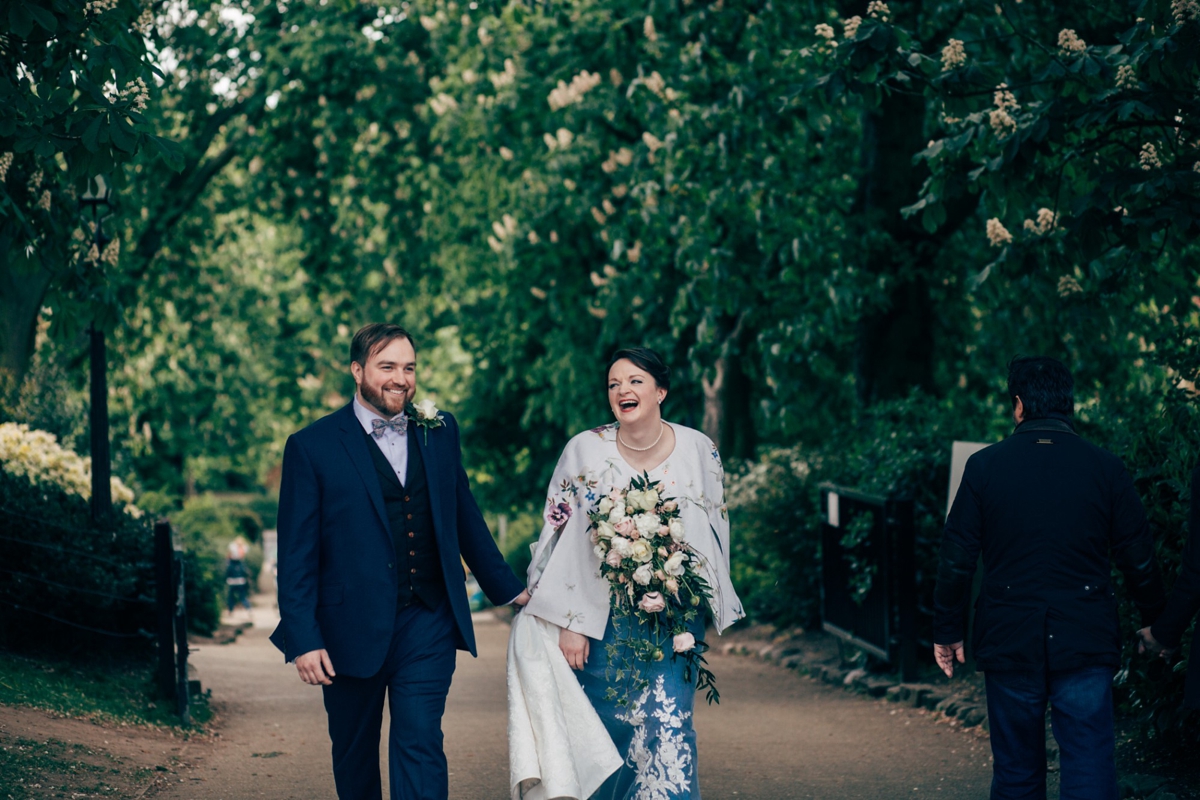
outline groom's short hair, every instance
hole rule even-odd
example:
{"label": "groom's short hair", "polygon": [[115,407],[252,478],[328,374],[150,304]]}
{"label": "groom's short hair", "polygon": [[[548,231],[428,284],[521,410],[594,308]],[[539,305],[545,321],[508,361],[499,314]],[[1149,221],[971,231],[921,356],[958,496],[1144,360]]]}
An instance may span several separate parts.
{"label": "groom's short hair", "polygon": [[411,334],[401,326],[390,323],[370,323],[359,329],[355,334],[351,342],[350,353],[351,361],[365,367],[368,359],[377,352],[394,340],[400,338],[407,338],[416,353],[416,344]]}

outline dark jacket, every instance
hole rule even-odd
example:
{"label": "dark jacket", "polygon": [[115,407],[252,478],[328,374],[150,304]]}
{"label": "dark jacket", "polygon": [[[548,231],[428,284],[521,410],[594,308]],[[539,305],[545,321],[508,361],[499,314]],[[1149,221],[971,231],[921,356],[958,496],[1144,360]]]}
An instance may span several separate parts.
{"label": "dark jacket", "polygon": [[[350,404],[289,437],[285,448],[278,517],[278,597],[281,622],[270,638],[289,660],[312,650],[326,649],[338,675],[367,678],[380,670],[392,640],[400,587],[393,541],[380,482],[363,431]],[[426,431],[412,424],[408,433],[410,451],[417,447],[427,480],[436,548],[459,648],[476,653],[462,561],[466,561],[490,601],[499,605],[513,601],[525,587],[502,558],[471,493],[461,461],[458,427],[452,415],[444,414],[445,425]]]}
{"label": "dark jacket", "polygon": [[[1200,607],[1200,524],[1200,466],[1191,473],[1191,493],[1188,536],[1184,549],[1180,573],[1173,586],[1164,613],[1154,622],[1151,632],[1158,641],[1166,647],[1175,649],[1179,647],[1183,634],[1190,625]],[[1200,654],[1193,639],[1192,651],[1189,659],[1185,705],[1194,708],[1200,708]]]}
{"label": "dark jacket", "polygon": [[1120,666],[1121,639],[1115,594],[1110,582],[1111,559],[1115,559],[1145,620],[1153,620],[1163,606],[1165,593],[1143,507],[1129,475],[1119,458],[1079,438],[1066,418],[1022,422],[1008,438],[971,456],[943,533],[935,598],[934,642],[949,645],[963,640],[963,622],[977,560],[982,552],[984,576],[975,616],[974,655],[979,670],[1068,670],[1091,666]]}

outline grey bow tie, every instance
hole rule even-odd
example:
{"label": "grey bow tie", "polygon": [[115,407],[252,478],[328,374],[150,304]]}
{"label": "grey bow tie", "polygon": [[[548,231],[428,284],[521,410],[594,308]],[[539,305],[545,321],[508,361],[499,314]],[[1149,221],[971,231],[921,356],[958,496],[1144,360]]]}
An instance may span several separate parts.
{"label": "grey bow tie", "polygon": [[402,415],[398,417],[390,420],[377,419],[372,419],[372,436],[376,439],[381,439],[386,430],[390,429],[401,435],[406,434],[408,421],[407,415]]}

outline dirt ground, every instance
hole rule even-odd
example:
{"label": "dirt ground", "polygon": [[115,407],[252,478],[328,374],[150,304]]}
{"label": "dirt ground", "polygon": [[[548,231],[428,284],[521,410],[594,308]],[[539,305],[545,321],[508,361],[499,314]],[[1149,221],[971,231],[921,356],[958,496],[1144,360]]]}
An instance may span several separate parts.
{"label": "dirt ground", "polygon": [[13,774],[14,785],[0,787],[0,798],[118,798],[142,798],[179,779],[179,773],[188,771],[190,754],[209,743],[183,739],[169,731],[134,727],[107,727],[85,720],[65,718],[36,709],[0,706],[0,758],[25,765],[21,774]]}

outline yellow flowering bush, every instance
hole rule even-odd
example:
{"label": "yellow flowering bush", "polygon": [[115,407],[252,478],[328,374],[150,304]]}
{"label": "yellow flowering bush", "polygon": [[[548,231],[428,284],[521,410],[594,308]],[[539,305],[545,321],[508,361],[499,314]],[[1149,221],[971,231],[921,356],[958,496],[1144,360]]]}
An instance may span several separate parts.
{"label": "yellow flowering bush", "polygon": [[[89,500],[91,491],[91,460],[59,444],[56,436],[47,432],[33,429],[24,424],[7,422],[0,424],[0,468],[12,475],[24,477],[35,483],[51,483],[85,500]],[[119,479],[114,476],[111,480],[113,502],[120,503],[131,516],[140,517],[142,513],[133,503],[134,493]]]}

